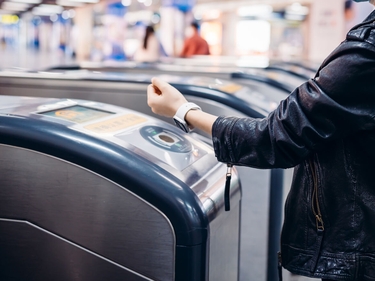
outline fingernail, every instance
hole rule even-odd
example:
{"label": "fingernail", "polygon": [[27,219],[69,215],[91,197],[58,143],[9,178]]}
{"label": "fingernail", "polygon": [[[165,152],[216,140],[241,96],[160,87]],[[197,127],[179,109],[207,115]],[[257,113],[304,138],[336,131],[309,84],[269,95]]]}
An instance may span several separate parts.
{"label": "fingernail", "polygon": [[155,90],[156,94],[161,95],[162,93],[161,92],[156,86],[152,85]]}

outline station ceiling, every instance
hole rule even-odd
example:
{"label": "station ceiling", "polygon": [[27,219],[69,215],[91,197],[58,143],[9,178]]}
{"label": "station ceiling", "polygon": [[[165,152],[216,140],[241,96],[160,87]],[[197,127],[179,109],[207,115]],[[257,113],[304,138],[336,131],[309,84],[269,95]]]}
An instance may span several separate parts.
{"label": "station ceiling", "polygon": [[[207,6],[208,10],[212,5],[212,8],[218,9],[222,6],[223,9],[228,9],[230,5],[230,7],[240,7],[244,5],[263,4],[267,4],[271,5],[275,7],[280,7],[292,4],[297,2],[303,4],[308,4],[312,2],[312,0],[236,0],[195,0],[195,6]],[[18,4],[22,4],[27,5],[27,2],[34,1],[34,3],[29,3],[27,8],[22,11],[24,12],[28,11],[36,7],[42,5],[55,5],[61,1],[69,1],[67,0],[0,0],[0,14],[10,10],[5,8],[10,7]],[[140,0],[132,0],[132,5],[129,7],[131,11],[135,11],[145,9],[154,9],[158,7],[163,0],[153,0],[153,3],[151,7],[146,7],[142,4]],[[96,0],[68,0],[72,3],[81,2],[81,5],[88,5],[93,3],[88,3],[85,1],[98,1]],[[63,5],[65,9],[76,8],[76,6],[67,4],[68,5]],[[114,2],[118,2],[118,0],[101,0],[99,1]],[[13,12],[17,14],[19,12]],[[37,2],[42,1],[39,3]]]}

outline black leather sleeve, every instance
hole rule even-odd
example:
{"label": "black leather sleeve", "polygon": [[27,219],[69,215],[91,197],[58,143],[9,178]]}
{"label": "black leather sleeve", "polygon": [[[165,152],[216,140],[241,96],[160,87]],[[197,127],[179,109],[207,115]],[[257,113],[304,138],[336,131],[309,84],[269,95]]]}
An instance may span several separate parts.
{"label": "black leather sleeve", "polygon": [[223,162],[260,168],[285,168],[292,167],[298,164],[314,151],[324,149],[326,143],[336,141],[349,135],[355,134],[361,130],[375,130],[374,118],[375,112],[375,48],[367,42],[349,41],[342,44],[329,56],[315,78],[308,81],[297,88],[284,100],[279,105],[277,109],[269,114],[267,118],[261,119],[226,117],[219,117],[214,124],[212,136],[216,156],[219,161]]}

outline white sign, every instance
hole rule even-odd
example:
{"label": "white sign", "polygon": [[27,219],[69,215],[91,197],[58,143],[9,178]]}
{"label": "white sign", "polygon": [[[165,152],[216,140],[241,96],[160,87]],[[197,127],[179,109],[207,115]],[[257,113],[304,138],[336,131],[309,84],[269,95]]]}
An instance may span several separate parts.
{"label": "white sign", "polygon": [[345,31],[344,0],[314,0],[311,4],[310,16],[309,21],[310,25],[309,34],[309,60],[316,61],[322,62],[345,38]]}

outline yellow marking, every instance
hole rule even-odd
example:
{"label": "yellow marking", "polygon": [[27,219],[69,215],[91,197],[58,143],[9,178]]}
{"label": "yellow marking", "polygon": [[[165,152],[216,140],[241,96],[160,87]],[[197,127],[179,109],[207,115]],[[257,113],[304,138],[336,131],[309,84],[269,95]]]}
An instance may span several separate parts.
{"label": "yellow marking", "polygon": [[147,120],[146,118],[133,114],[127,114],[122,116],[114,118],[88,125],[84,126],[85,129],[92,131],[96,133],[100,133],[102,134],[109,133],[125,129],[132,126],[146,122]]}
{"label": "yellow marking", "polygon": [[229,94],[233,94],[235,93],[241,89],[242,89],[242,86],[237,84],[228,84],[223,86],[222,86],[218,88],[220,90],[224,92],[231,93]]}
{"label": "yellow marking", "polygon": [[267,74],[268,79],[269,78],[275,80],[279,80],[280,79],[280,75],[276,73],[270,72]]}

